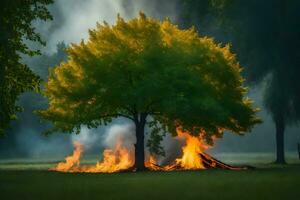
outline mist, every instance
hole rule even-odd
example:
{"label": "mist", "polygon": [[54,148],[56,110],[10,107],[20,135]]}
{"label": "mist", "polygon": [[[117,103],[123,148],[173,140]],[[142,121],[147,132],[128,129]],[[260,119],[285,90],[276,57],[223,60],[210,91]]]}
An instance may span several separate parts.
{"label": "mist", "polygon": [[[12,123],[6,137],[0,140],[0,158],[7,158],[30,157],[62,157],[71,152],[73,148],[72,143],[75,141],[81,141],[85,146],[88,154],[99,154],[99,149],[113,145],[115,141],[115,136],[128,138],[128,145],[131,146],[134,140],[132,127],[127,121],[120,118],[114,121],[107,127],[102,126],[96,129],[89,129],[86,127],[82,127],[79,135],[58,133],[46,136],[41,133],[51,125],[42,121],[32,112],[40,106],[38,105],[32,105],[32,101],[39,102],[43,102],[46,100],[38,94],[27,93],[22,95],[19,102],[24,108],[24,112],[18,114],[18,120]],[[56,54],[56,47],[59,42],[63,42],[67,45],[80,42],[82,39],[86,40],[88,36],[88,30],[95,28],[97,22],[101,23],[105,21],[110,24],[114,24],[117,16],[119,14],[126,19],[136,17],[140,11],[143,11],[146,15],[161,19],[168,17],[176,23],[177,17],[177,8],[176,1],[118,0],[88,0],[84,1],[78,0],[59,0],[49,7],[55,20],[44,23],[39,21],[34,22],[38,32],[40,32],[43,38],[47,42],[47,46],[42,49],[43,54],[48,55]],[[249,95],[254,101],[256,106],[262,109],[259,115],[265,121],[256,127],[249,133],[244,136],[238,136],[231,133],[225,133],[223,138],[216,141],[215,147],[210,151],[215,154],[226,152],[234,153],[247,152],[275,152],[275,128],[269,113],[263,108],[263,92],[266,86],[264,83],[250,88]],[[286,151],[292,152],[296,152],[297,143],[300,143],[300,128],[293,126],[286,129],[285,144]],[[178,143],[168,136],[162,143],[165,148],[168,159],[177,153]],[[28,65],[35,71],[40,70],[38,66]],[[35,58],[25,58],[25,62],[30,63],[30,60]],[[209,24],[209,18],[204,22]],[[216,32],[212,34],[220,35]],[[46,66],[43,70],[47,70]]]}
{"label": "mist", "polygon": [[85,1],[77,0],[70,1],[66,0],[59,0],[50,6],[50,10],[53,15],[54,20],[46,23],[42,22],[36,22],[37,31],[41,32],[47,42],[47,45],[43,51],[50,53],[54,53],[57,43],[63,41],[68,44],[73,43],[77,43],[88,38],[88,30],[96,27],[96,23],[103,23],[104,21],[112,25],[116,20],[118,14],[120,14],[123,18],[127,20],[137,16],[140,11],[144,12],[146,15],[161,19],[168,17],[173,20],[176,20],[176,1],[165,1],[165,2],[141,0],[88,0]]}

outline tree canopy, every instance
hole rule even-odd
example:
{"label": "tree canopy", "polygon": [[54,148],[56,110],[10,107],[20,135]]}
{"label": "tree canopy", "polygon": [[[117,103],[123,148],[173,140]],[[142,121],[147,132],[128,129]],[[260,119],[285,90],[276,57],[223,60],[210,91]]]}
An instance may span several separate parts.
{"label": "tree canopy", "polygon": [[42,117],[53,122],[54,127],[51,131],[73,132],[75,130],[79,131],[81,124],[93,127],[109,122],[114,117],[124,117],[134,121],[138,120],[143,116],[149,116],[173,134],[178,127],[195,135],[203,134],[208,140],[213,136],[220,136],[224,130],[230,130],[238,134],[248,131],[259,121],[255,115],[257,109],[252,108],[251,101],[244,97],[246,89],[243,85],[243,80],[240,75],[241,69],[235,57],[230,51],[229,45],[216,44],[213,39],[206,37],[200,37],[194,29],[181,30],[167,19],[161,22],[147,17],[141,13],[139,17],[126,22],[119,16],[115,25],[111,26],[106,23],[97,25],[97,29],[89,31],[89,39],[78,44],[74,44],[67,49],[68,61],[62,63],[53,69],[50,73],[49,79],[45,87],[45,94],[49,101],[49,109],[38,111]]}
{"label": "tree canopy", "polygon": [[51,19],[51,16],[47,9],[47,5],[52,3],[52,0],[33,0],[29,1],[17,0],[2,0],[0,8],[0,123],[0,135],[4,135],[4,130],[8,127],[10,121],[16,118],[16,112],[21,111],[21,107],[17,106],[16,102],[20,94],[26,91],[37,90],[41,79],[31,71],[29,67],[21,62],[21,55],[27,55],[32,56],[39,53],[39,51],[30,49],[24,41],[32,41],[44,44],[40,35],[36,32],[32,22],[37,19],[46,20]]}

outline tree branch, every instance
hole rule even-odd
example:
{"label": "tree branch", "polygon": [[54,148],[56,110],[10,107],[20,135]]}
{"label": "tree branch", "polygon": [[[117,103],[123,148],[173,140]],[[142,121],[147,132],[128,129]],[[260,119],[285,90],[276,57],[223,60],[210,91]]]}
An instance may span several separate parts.
{"label": "tree branch", "polygon": [[116,117],[122,117],[127,118],[134,121],[134,118],[130,116],[124,114],[118,113],[114,113],[116,114],[109,114],[100,116],[100,118]]}
{"label": "tree branch", "polygon": [[130,116],[123,114],[117,114],[118,116],[127,118],[133,121],[134,121],[134,118]]}
{"label": "tree branch", "polygon": [[147,114],[152,115],[161,115],[161,113],[159,112],[150,112]]}

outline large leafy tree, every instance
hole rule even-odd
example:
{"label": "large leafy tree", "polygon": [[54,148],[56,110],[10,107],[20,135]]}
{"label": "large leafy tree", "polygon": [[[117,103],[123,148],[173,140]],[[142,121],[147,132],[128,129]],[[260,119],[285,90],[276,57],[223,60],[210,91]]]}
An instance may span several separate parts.
{"label": "large leafy tree", "polygon": [[[252,108],[250,99],[244,98],[246,90],[243,86],[243,80],[240,75],[241,68],[230,50],[228,45],[224,46],[217,44],[210,38],[200,37],[194,29],[180,30],[168,20],[161,22],[147,17],[141,13],[139,17],[126,22],[119,16],[115,25],[111,26],[105,23],[102,25],[98,24],[96,29],[89,32],[90,36],[88,41],[74,44],[68,49],[68,61],[60,64],[51,71],[49,79],[45,87],[45,94],[49,100],[49,109],[38,111],[42,117],[53,122],[54,126],[51,131],[71,132],[80,130],[81,124],[92,128],[109,122],[114,118],[123,117],[132,120],[136,128],[135,161],[134,167],[138,170],[144,170],[144,131],[146,123],[155,124],[155,130],[159,127],[163,130],[176,134],[177,128],[190,132],[190,134],[202,136],[209,142],[213,136],[220,137],[225,129],[241,135],[260,121],[255,117],[256,109]],[[153,133],[159,134],[159,130]]]}
{"label": "large leafy tree", "polygon": [[36,32],[32,22],[37,19],[46,20],[51,19],[51,16],[47,9],[47,5],[52,3],[54,0],[32,0],[28,1],[18,0],[3,0],[0,4],[0,135],[4,135],[4,130],[8,127],[11,120],[16,118],[15,116],[16,112],[21,110],[21,107],[17,106],[16,102],[20,94],[26,91],[34,90],[38,89],[40,78],[31,71],[29,67],[21,62],[21,55],[27,55],[32,56],[40,53],[39,51],[30,49],[24,41],[32,41],[44,44],[40,35]]}
{"label": "large leafy tree", "polygon": [[[267,79],[267,86],[264,100],[265,106],[270,113],[275,124],[276,130],[277,163],[285,163],[284,150],[284,134],[286,126],[299,122],[300,118],[300,107],[298,102],[300,101],[300,90],[298,78],[300,74],[299,66],[300,62],[300,52],[299,48],[300,42],[300,23],[299,19],[300,15],[300,1],[296,0],[253,0],[249,1],[239,0],[227,0],[226,6],[221,8],[221,15],[214,15],[216,20],[222,22],[219,30],[211,30],[211,34],[218,36],[217,32],[230,38],[241,61],[245,67],[245,75],[250,83],[258,83]],[[193,16],[208,16],[210,12],[205,12],[194,5],[201,3],[194,0],[185,1],[188,5],[182,5],[183,10],[188,10],[188,12],[183,11],[182,20],[184,25],[188,26],[196,24],[203,24],[204,18],[196,18]]]}

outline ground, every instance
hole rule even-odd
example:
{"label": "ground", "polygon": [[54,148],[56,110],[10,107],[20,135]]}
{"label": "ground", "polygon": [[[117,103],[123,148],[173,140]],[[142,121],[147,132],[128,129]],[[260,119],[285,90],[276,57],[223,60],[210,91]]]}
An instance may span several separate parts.
{"label": "ground", "polygon": [[299,162],[295,162],[286,166],[280,166],[268,164],[256,164],[257,168],[252,170],[240,171],[216,170],[185,171],[177,172],[154,172],[132,173],[100,174],[77,174],[50,172],[44,169],[47,165],[53,165],[53,163],[39,163],[40,169],[32,164],[26,163],[31,166],[26,168],[24,163],[18,170],[17,163],[10,163],[0,164],[0,185],[1,199],[7,199],[11,200],[16,199],[40,199],[70,199],[74,200],[79,199],[103,199],[108,200],[113,199],[117,200],[124,199],[151,199],[155,200],[164,199],[180,199],[185,200],[194,199],[244,199],[299,199],[300,195],[300,166]]}

